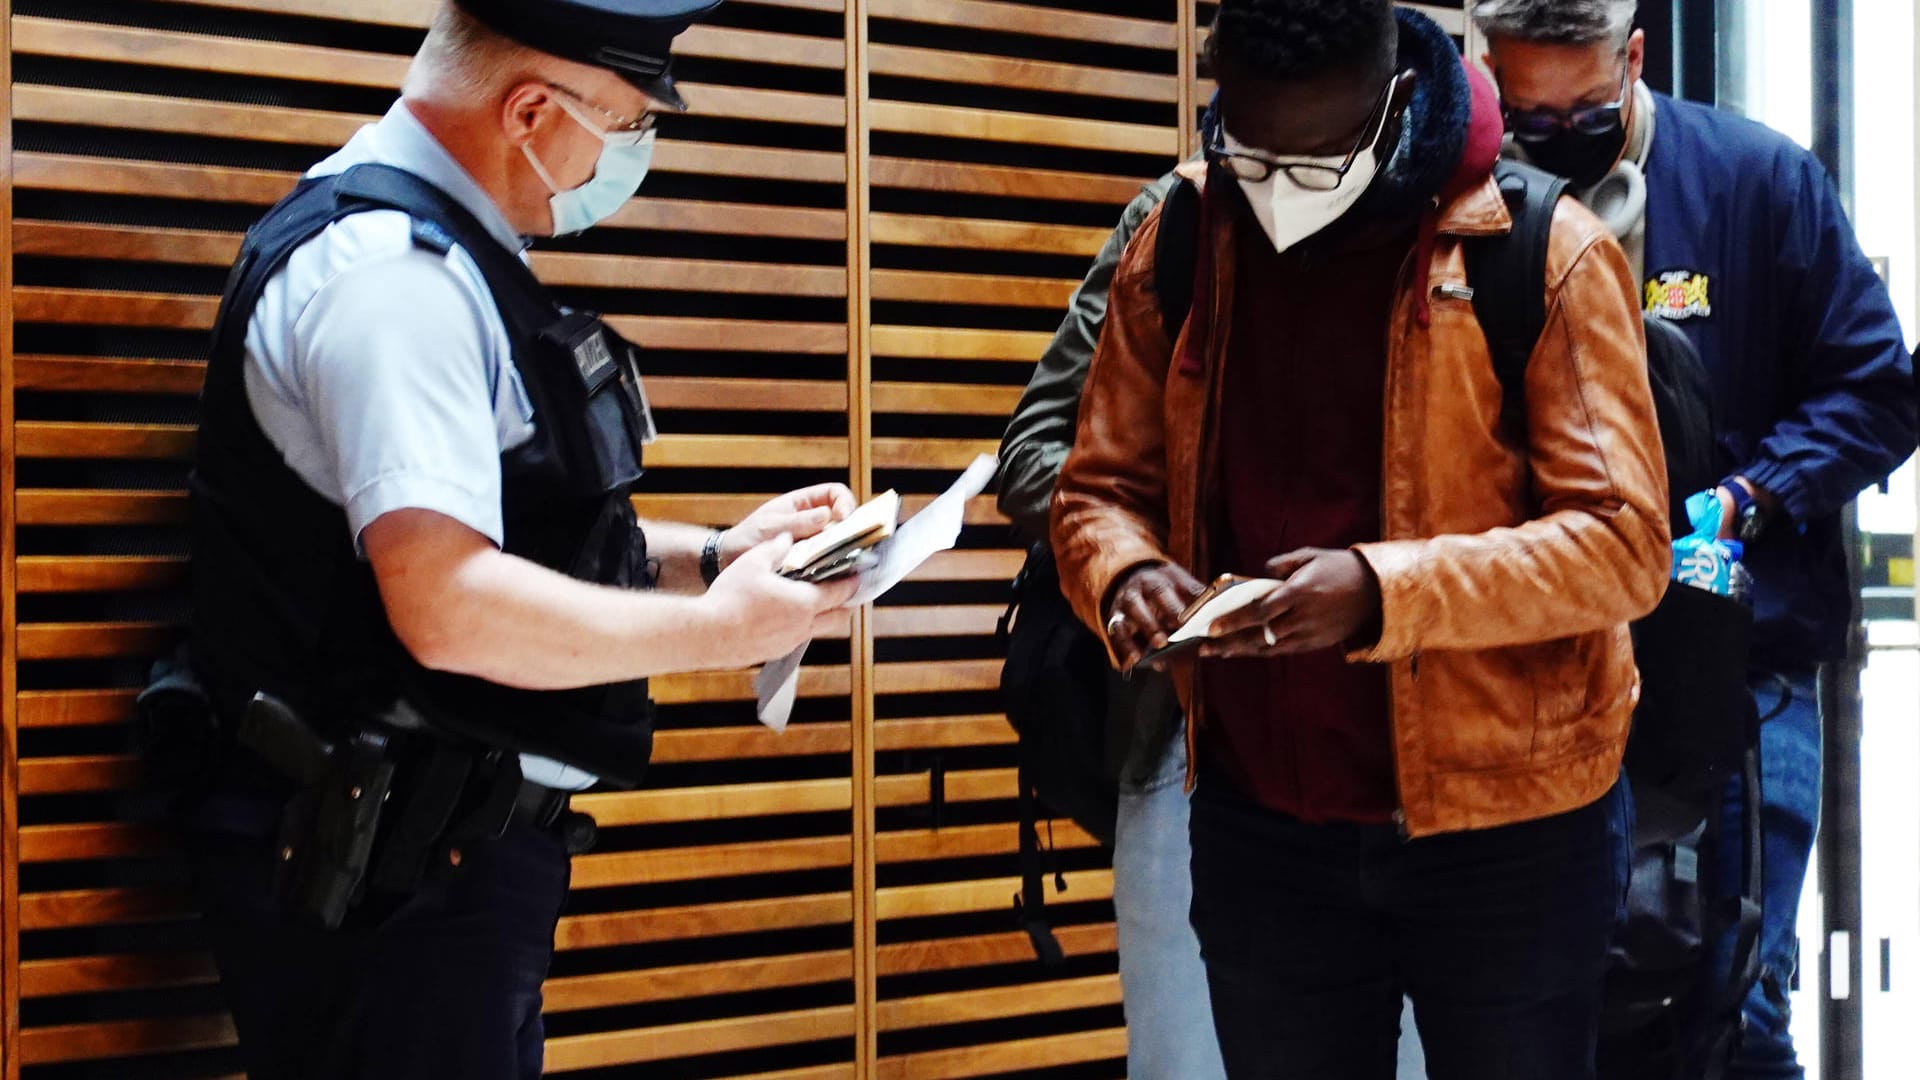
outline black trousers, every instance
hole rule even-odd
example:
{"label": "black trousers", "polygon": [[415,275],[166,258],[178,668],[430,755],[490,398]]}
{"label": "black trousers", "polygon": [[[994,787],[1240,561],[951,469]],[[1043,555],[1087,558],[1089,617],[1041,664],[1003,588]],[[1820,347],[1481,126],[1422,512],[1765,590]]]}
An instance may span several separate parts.
{"label": "black trousers", "polygon": [[1393,1080],[1403,993],[1413,1002],[1431,1080],[1590,1080],[1593,1076],[1604,962],[1626,881],[1625,817],[1630,814],[1623,786],[1592,806],[1549,819],[1509,827],[1405,841],[1392,826],[1310,825],[1260,807],[1233,790],[1224,775],[1204,774],[1192,802],[1193,920],[1206,964],[1217,1031],[1230,1080]]}
{"label": "black trousers", "polygon": [[554,930],[570,881],[570,860],[558,831],[515,822],[500,838],[462,848],[459,866],[436,864],[418,892],[384,911],[355,910],[337,932],[293,925],[280,917],[270,896],[273,864],[262,841],[212,834],[197,836],[194,863],[196,890],[251,1080],[532,1080],[543,1072],[542,987],[550,965]]}

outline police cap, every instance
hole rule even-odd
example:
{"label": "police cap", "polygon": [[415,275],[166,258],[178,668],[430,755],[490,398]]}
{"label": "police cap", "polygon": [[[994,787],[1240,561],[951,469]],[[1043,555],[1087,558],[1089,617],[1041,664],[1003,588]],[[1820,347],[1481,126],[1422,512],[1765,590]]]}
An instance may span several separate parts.
{"label": "police cap", "polygon": [[657,102],[683,112],[687,105],[676,89],[671,74],[670,46],[675,37],[720,4],[721,0],[456,0],[460,7],[497,32],[525,46],[565,59],[611,69]]}

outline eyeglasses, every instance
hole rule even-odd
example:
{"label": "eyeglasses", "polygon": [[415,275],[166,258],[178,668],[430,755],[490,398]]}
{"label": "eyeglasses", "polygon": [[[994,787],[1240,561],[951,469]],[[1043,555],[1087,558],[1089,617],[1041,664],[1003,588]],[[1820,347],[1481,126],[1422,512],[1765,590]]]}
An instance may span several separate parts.
{"label": "eyeglasses", "polygon": [[1627,72],[1623,70],[1619,98],[1611,103],[1566,112],[1545,108],[1521,111],[1503,108],[1503,116],[1507,130],[1521,143],[1534,144],[1546,142],[1569,130],[1584,135],[1602,135],[1614,130],[1620,125],[1631,90]]}
{"label": "eyeglasses", "polygon": [[1392,105],[1400,88],[1414,78],[1413,72],[1407,71],[1390,79],[1368,116],[1352,148],[1337,167],[1308,157],[1275,157],[1251,149],[1233,149],[1226,146],[1224,125],[1216,121],[1208,133],[1203,151],[1209,161],[1220,166],[1236,178],[1247,183],[1263,183],[1277,171],[1282,173],[1295,185],[1305,190],[1322,191],[1337,190],[1353,167],[1361,152],[1377,144],[1384,136],[1394,112]]}
{"label": "eyeglasses", "polygon": [[649,110],[636,119],[604,108],[576,90],[559,83],[549,81],[543,84],[563,95],[560,101],[563,108],[573,111],[569,106],[568,99],[591,110],[612,123],[612,127],[600,127],[587,118],[574,113],[575,118],[590,128],[599,128],[604,141],[614,145],[636,145],[644,135],[655,127],[657,116],[655,111]]}

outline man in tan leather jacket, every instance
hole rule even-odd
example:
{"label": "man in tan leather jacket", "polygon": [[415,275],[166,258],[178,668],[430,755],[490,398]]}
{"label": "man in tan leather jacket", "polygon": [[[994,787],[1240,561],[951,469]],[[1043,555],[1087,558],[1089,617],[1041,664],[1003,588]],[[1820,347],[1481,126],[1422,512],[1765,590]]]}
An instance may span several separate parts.
{"label": "man in tan leather jacket", "polygon": [[1502,391],[1471,305],[1462,242],[1511,229],[1511,213],[1490,176],[1501,129],[1490,86],[1467,72],[1438,26],[1380,0],[1226,0],[1207,49],[1222,88],[1218,120],[1205,131],[1208,165],[1184,173],[1203,188],[1193,309],[1175,336],[1165,327],[1155,286],[1158,211],[1136,233],[1115,275],[1106,326],[1086,383],[1076,439],[1054,500],[1052,538],[1067,596],[1125,670],[1172,631],[1204,580],[1226,571],[1284,581],[1262,601],[1218,623],[1214,641],[1173,667],[1194,743],[1194,912],[1230,1077],[1390,1077],[1401,991],[1413,998],[1432,1080],[1590,1076],[1604,952],[1622,885],[1616,784],[1638,683],[1626,624],[1655,607],[1670,572],[1663,465],[1634,290],[1621,249],[1589,213],[1567,200],[1555,212],[1545,288],[1547,322],[1525,372],[1524,424],[1503,423]]}

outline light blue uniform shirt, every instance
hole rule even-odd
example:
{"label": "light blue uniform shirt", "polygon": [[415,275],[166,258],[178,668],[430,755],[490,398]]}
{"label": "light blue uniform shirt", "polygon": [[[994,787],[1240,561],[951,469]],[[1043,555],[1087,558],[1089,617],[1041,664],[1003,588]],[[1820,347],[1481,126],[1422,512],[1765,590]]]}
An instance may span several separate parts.
{"label": "light blue uniform shirt", "polygon": [[[431,510],[459,521],[500,545],[504,541],[500,456],[533,436],[533,408],[512,359],[507,331],[476,263],[457,245],[444,256],[415,245],[408,216],[397,211],[368,211],[339,221],[297,249],[267,284],[246,331],[244,379],[248,400],[261,427],[294,472],[316,492],[345,510],[356,547],[367,524],[400,508]],[[309,176],[333,175],[365,162],[395,166],[422,177],[452,197],[509,250],[523,253],[526,245],[488,196],[401,102],[379,121],[360,130],[346,146],[310,170]],[[597,780],[591,773],[534,755],[521,755],[526,778],[555,788],[582,789]]]}

